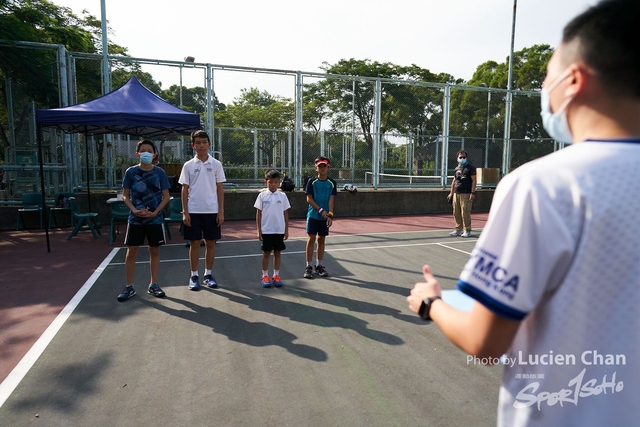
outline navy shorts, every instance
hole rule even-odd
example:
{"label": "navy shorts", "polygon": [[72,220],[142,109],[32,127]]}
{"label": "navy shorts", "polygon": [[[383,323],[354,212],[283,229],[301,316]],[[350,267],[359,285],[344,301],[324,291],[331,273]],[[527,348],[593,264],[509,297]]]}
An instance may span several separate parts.
{"label": "navy shorts", "polygon": [[191,226],[184,226],[184,236],[185,240],[193,241],[202,239],[209,240],[219,240],[221,237],[221,229],[217,224],[217,214],[201,214],[193,213],[195,214],[190,214]]}
{"label": "navy shorts", "polygon": [[125,237],[125,245],[130,246],[139,246],[143,245],[146,237],[149,246],[162,246],[165,242],[165,233],[163,224],[150,224],[146,225],[132,224],[127,224],[127,231]]}
{"label": "navy shorts", "polygon": [[327,224],[326,220],[318,220],[311,218],[307,218],[306,227],[306,233],[313,235],[325,236],[329,235],[329,228]]}
{"label": "navy shorts", "polygon": [[261,249],[263,252],[280,251],[287,249],[284,243],[284,234],[263,234],[262,237]]}

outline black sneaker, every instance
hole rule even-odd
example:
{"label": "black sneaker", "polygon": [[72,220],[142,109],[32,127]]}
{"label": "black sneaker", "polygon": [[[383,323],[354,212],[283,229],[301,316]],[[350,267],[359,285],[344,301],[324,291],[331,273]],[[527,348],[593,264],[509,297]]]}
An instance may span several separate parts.
{"label": "black sneaker", "polygon": [[159,298],[164,297],[165,297],[165,292],[156,284],[150,284],[148,288],[148,294],[152,295]]}
{"label": "black sneaker", "polygon": [[121,302],[125,301],[130,298],[134,296],[136,292],[133,286],[126,286],[120,294],[118,295],[117,300]]}
{"label": "black sneaker", "polygon": [[322,277],[327,277],[328,275],[328,274],[322,265],[317,265],[315,269],[316,274],[317,274]]}
{"label": "black sneaker", "polygon": [[311,266],[307,266],[305,270],[304,276],[302,277],[309,279],[313,277],[313,269]]}

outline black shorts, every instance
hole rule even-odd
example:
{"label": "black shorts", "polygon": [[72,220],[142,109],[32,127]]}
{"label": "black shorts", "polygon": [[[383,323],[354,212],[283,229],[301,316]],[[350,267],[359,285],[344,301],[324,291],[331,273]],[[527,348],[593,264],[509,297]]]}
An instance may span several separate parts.
{"label": "black shorts", "polygon": [[221,237],[221,229],[217,224],[217,214],[199,214],[190,214],[191,226],[184,226],[184,236],[185,240],[193,241],[202,239],[209,240],[219,240]]}
{"label": "black shorts", "polygon": [[149,246],[160,246],[165,244],[165,232],[163,224],[150,224],[146,225],[132,224],[127,224],[127,229],[124,241],[126,246],[139,246],[143,245],[146,237]]}
{"label": "black shorts", "polygon": [[306,233],[313,235],[325,236],[329,235],[329,229],[326,220],[318,220],[311,218],[307,218],[306,227]]}
{"label": "black shorts", "polygon": [[261,249],[263,252],[280,251],[287,249],[284,243],[284,234],[263,234],[262,237]]}

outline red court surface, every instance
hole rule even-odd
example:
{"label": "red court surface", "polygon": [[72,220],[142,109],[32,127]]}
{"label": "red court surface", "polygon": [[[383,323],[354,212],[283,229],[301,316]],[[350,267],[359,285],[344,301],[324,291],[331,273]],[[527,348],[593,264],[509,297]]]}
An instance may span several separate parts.
{"label": "red court surface", "polygon": [[[45,233],[41,230],[0,231],[0,255],[2,262],[0,273],[0,382],[2,382],[71,299],[96,270],[112,250],[122,245],[123,233],[118,235],[113,247],[109,245],[108,227],[102,226],[102,236],[95,240],[89,231],[82,231],[70,241],[66,241],[71,229],[56,229],[49,232],[51,252],[47,252]],[[421,215],[417,216],[400,216],[337,218],[331,230],[331,235],[343,235],[453,229],[452,215]],[[255,221],[228,221],[223,226],[223,241],[256,239]],[[306,237],[304,220],[291,220],[290,225],[290,239]],[[472,214],[474,229],[484,229],[488,213]],[[182,244],[178,231],[178,226],[174,224],[173,239],[169,244]],[[122,273],[124,283],[124,267]]]}

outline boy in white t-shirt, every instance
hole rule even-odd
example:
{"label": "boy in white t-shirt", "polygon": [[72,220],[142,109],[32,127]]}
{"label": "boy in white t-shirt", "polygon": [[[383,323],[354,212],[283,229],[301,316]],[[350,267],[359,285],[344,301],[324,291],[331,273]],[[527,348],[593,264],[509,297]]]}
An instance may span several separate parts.
{"label": "boy in white t-shirt", "polygon": [[[265,174],[265,181],[267,188],[261,191],[254,205],[256,212],[257,237],[262,243],[260,248],[263,252],[262,261],[262,277],[261,286],[268,289],[272,283],[274,287],[282,287],[280,275],[281,251],[287,249],[283,241],[288,239],[288,210],[291,206],[285,193],[279,190],[280,180],[280,172],[272,169]],[[274,256],[273,266],[274,270],[272,280],[269,279],[268,270],[270,254],[273,250]]]}
{"label": "boy in white t-shirt", "polygon": [[182,169],[179,182],[182,186],[181,196],[182,200],[184,231],[184,238],[190,242],[189,258],[191,271],[188,288],[195,291],[199,290],[200,286],[198,271],[198,266],[200,254],[200,242],[203,237],[205,241],[205,269],[203,283],[210,288],[217,288],[218,284],[212,272],[216,249],[216,241],[221,238],[221,226],[224,221],[224,199],[223,184],[226,180],[221,162],[214,158],[209,153],[211,143],[208,135],[205,131],[199,130],[191,133],[192,147],[196,154],[194,158],[186,162]]}

